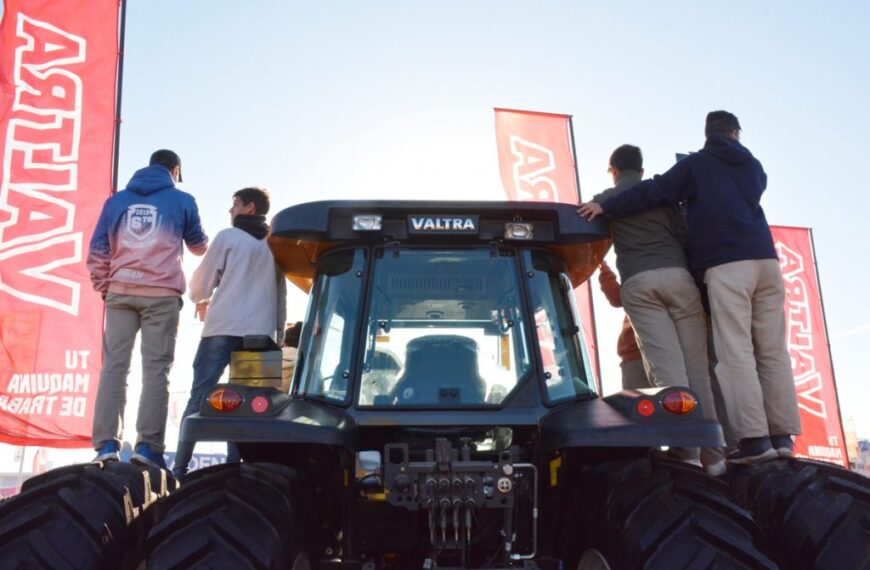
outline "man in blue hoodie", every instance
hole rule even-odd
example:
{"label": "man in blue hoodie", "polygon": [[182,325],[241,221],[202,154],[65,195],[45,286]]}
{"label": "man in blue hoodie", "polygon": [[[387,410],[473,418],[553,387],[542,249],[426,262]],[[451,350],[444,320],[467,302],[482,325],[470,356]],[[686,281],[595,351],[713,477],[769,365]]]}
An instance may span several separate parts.
{"label": "man in blue hoodie", "polygon": [[180,159],[174,151],[162,149],[152,153],[149,166],[136,172],[124,190],[113,195],[105,203],[91,241],[87,263],[94,289],[102,294],[105,301],[105,328],[103,338],[103,362],[94,413],[92,441],[97,453],[96,461],[117,460],[122,438],[127,380],[133,347],[137,333],[141,330],[142,388],[136,426],[138,436],[131,461],[166,468],[163,456],[168,400],[168,374],[173,362],[181,301],[186,285],[181,263],[183,241],[194,255],[204,255],[207,249],[208,239],[201,226],[197,205],[192,196],[176,188],[175,184],[182,180]]}
{"label": "man in blue hoodie", "polygon": [[578,212],[591,220],[600,215],[622,217],[666,204],[686,201],[690,265],[696,275],[703,276],[710,302],[715,353],[718,361],[715,370],[724,402],[730,438],[739,442],[737,449],[728,456],[729,463],[742,464],[791,455],[794,445],[792,436],[800,433],[800,421],[790,359],[786,347],[783,282],[771,233],[759,201],[768,181],[762,165],[739,141],[741,128],[736,116],[726,111],[713,111],[707,115],[705,130],[706,143],[703,149],[677,162],[671,169],[602,202],[582,204]]}

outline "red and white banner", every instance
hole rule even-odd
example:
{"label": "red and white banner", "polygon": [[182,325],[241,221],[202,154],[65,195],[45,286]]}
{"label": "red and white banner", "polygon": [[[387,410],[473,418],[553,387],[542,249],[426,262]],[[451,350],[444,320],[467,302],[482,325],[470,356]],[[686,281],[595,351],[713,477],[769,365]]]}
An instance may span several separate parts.
{"label": "red and white banner", "polygon": [[[572,146],[572,135],[569,115],[534,112],[495,108],[496,137],[501,177],[506,195],[511,201],[555,202],[579,204],[580,196],[576,173],[576,164]],[[600,390],[598,353],[591,293],[588,280],[574,291],[593,374]]]}
{"label": "red and white banner", "polygon": [[99,295],[92,291],[85,263],[89,241],[103,202],[111,191],[112,156],[118,52],[118,0],[6,0],[0,32],[0,112],[0,313],[0,441],[12,444],[63,447],[88,447],[100,365],[103,306]]}
{"label": "red and white banner", "polygon": [[576,177],[576,166],[571,146],[570,116],[566,115],[502,109],[495,109],[496,133],[501,178],[508,198],[513,201],[527,201],[579,203],[579,190]]}
{"label": "red and white banner", "polygon": [[787,326],[787,345],[791,359],[801,419],[802,435],[796,439],[796,455],[848,467],[848,462],[824,317],[810,228],[770,226],[779,258],[786,292],[785,311]]}

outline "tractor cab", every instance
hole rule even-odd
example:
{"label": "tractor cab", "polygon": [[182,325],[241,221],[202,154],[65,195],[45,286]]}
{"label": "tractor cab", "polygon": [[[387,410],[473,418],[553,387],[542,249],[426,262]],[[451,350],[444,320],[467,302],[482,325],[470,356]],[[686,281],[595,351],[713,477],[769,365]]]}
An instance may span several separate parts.
{"label": "tractor cab", "polygon": [[294,394],[363,410],[499,408],[509,402],[532,377],[542,377],[543,398],[550,403],[594,395],[595,386],[573,302],[572,289],[591,273],[609,248],[606,224],[590,224],[580,219],[572,206],[534,203],[331,202],[300,205],[280,213],[274,220],[270,244],[288,278],[311,293],[310,309],[300,347]]}

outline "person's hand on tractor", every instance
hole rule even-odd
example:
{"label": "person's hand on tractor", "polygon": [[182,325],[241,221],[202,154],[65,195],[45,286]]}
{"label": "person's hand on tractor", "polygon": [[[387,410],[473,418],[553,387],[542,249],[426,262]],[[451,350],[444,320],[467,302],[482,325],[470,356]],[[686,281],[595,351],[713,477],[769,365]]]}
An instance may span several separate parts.
{"label": "person's hand on tractor", "polygon": [[593,202],[587,202],[580,205],[577,211],[580,216],[587,218],[588,221],[593,221],[597,217],[603,214],[603,210],[601,206],[597,203]]}

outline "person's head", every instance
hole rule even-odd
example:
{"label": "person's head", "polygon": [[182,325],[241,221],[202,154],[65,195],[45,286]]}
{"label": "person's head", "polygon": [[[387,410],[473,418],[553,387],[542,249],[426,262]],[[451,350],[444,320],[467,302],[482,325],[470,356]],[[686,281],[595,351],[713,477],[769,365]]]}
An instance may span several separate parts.
{"label": "person's head", "polygon": [[283,346],[298,348],[302,326],[302,322],[301,321],[288,326],[285,331]]}
{"label": "person's head", "polygon": [[639,147],[627,144],[624,144],[614,150],[610,157],[608,171],[611,175],[615,184],[624,171],[633,171],[643,175],[643,159],[641,151]]}
{"label": "person's head", "polygon": [[233,221],[238,214],[253,215],[266,215],[270,207],[270,200],[268,192],[265,189],[257,187],[248,187],[237,191],[233,195],[233,204],[229,211]]}
{"label": "person's head", "polygon": [[149,165],[161,165],[168,169],[172,177],[175,182],[183,182],[180,157],[174,151],[166,149],[161,149],[154,152],[150,158]]}
{"label": "person's head", "polygon": [[739,140],[741,128],[737,117],[732,113],[722,110],[714,111],[707,114],[705,126],[705,137],[709,137],[713,134],[723,134],[735,140]]}

